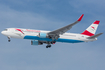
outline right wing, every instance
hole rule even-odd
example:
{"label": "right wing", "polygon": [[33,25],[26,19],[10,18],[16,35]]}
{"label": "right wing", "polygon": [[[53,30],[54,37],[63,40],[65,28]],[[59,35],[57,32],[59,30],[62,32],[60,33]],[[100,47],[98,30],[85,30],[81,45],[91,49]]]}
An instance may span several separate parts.
{"label": "right wing", "polygon": [[53,31],[52,31],[47,34],[51,37],[50,38],[54,39],[58,39],[60,34],[62,34],[66,32],[72,28],[72,26],[76,24],[81,21],[81,20],[84,15],[83,13],[80,18],[78,20],[73,23],[66,26]]}

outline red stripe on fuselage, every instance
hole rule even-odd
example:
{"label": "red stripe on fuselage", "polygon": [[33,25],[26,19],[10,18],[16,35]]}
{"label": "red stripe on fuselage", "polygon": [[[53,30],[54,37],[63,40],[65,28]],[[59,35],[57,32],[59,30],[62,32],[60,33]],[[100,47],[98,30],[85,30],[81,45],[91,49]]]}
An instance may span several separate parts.
{"label": "red stripe on fuselage", "polygon": [[81,34],[89,36],[93,36],[95,34],[90,33],[90,32],[86,30],[82,33]]}
{"label": "red stripe on fuselage", "polygon": [[35,32],[40,32],[42,31],[36,30],[32,30],[26,29],[26,31]]}
{"label": "red stripe on fuselage", "polygon": [[15,29],[21,32],[23,34],[24,34],[21,29]]}

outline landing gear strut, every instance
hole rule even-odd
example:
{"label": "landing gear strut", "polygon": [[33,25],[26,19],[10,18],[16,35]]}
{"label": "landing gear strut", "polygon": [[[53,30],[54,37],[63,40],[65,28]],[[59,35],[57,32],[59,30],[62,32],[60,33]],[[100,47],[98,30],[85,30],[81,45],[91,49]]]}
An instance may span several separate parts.
{"label": "landing gear strut", "polygon": [[46,47],[46,48],[50,48],[51,46],[49,43]]}
{"label": "landing gear strut", "polygon": [[11,41],[9,36],[8,38],[8,42],[10,42]]}

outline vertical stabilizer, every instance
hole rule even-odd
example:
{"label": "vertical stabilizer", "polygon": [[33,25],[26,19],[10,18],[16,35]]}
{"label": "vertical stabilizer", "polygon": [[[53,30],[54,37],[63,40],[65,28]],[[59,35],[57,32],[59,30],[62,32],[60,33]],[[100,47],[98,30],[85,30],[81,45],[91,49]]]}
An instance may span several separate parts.
{"label": "vertical stabilizer", "polygon": [[89,36],[93,36],[94,35],[96,31],[100,21],[97,20],[92,24],[82,33],[81,34]]}

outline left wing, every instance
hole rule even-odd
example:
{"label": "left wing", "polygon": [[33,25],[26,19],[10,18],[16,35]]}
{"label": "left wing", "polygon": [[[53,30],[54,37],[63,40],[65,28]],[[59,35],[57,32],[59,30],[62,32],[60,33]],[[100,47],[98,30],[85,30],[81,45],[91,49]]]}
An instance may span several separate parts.
{"label": "left wing", "polygon": [[83,13],[80,18],[78,20],[73,23],[66,26],[53,31],[52,31],[47,34],[51,37],[50,38],[54,39],[58,39],[60,34],[62,34],[66,32],[72,28],[72,26],[76,24],[81,21],[81,20],[84,15]]}

